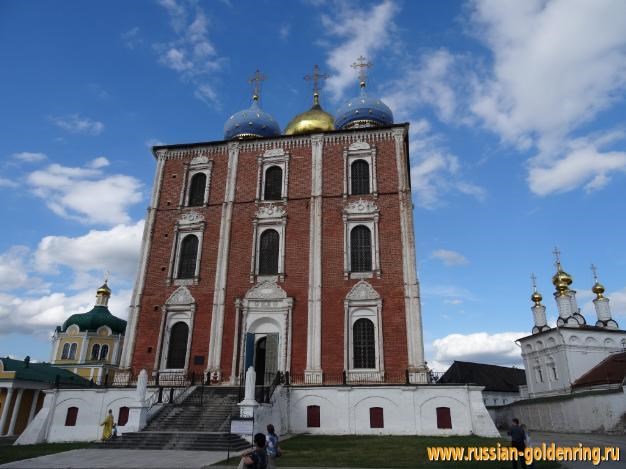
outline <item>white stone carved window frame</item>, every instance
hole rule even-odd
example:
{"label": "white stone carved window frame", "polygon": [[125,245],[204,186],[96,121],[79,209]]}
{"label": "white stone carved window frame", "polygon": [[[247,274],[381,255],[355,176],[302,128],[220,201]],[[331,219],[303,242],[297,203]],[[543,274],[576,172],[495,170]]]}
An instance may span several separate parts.
{"label": "white stone carved window frame", "polygon": [[369,172],[369,194],[378,197],[377,184],[376,157],[376,148],[370,146],[367,142],[357,141],[343,151],[344,167],[344,184],[343,193],[344,199],[353,194],[352,185],[352,164],[358,160],[363,160],[368,164]]}
{"label": "white stone carved window frame", "polygon": [[[377,381],[384,382],[384,355],[382,321],[382,298],[368,282],[360,279],[352,288],[344,300],[344,369],[346,373],[348,382],[353,381]],[[375,368],[361,369],[354,368],[354,348],[353,327],[358,319],[368,319],[374,324],[375,351]]]}
{"label": "white stone carved window frame", "polygon": [[[179,286],[170,296],[161,309],[162,315],[159,338],[157,346],[158,353],[155,358],[155,369],[160,371],[175,372],[179,372],[186,371],[189,366],[196,304],[195,300],[186,286]],[[181,369],[167,369],[167,363],[171,333],[171,329],[177,322],[183,322],[189,327],[188,332],[185,362],[185,367]]]}
{"label": "white stone carved window frame", "polygon": [[206,177],[206,182],[203,203],[201,206],[194,206],[197,207],[205,207],[208,205],[210,184],[211,180],[213,161],[208,159],[206,156],[197,156],[184,165],[184,172],[183,185],[180,196],[179,207],[189,207],[189,202],[191,183],[192,178],[199,173],[204,173]]}
{"label": "white stone carved window frame", "polygon": [[[254,283],[264,281],[283,282],[285,274],[285,237],[287,217],[285,207],[281,205],[269,204],[261,204],[258,209],[255,217],[253,221],[253,235],[252,252],[250,270],[250,283]],[[274,230],[278,233],[279,237],[278,272],[276,275],[259,275],[260,253],[260,241],[263,233],[268,230]]]}
{"label": "white stone carved window frame", "polygon": [[[167,281],[167,285],[197,285],[199,281],[199,274],[200,270],[203,241],[203,235],[205,227],[204,217],[196,211],[189,211],[184,213],[180,219],[176,222],[174,241],[170,259]],[[193,278],[178,279],[178,274],[182,242],[187,235],[195,235],[198,239],[198,249],[196,259],[195,273]]]}
{"label": "white stone carved window frame", "polygon": [[256,203],[265,202],[265,182],[267,170],[271,167],[276,166],[282,169],[282,176],[281,199],[269,201],[266,202],[274,203],[287,200],[288,196],[289,164],[290,154],[281,148],[275,148],[266,151],[257,157],[258,169],[257,186]]}
{"label": "white stone carved window frame", "polygon": [[[359,199],[360,200],[347,204],[344,208],[343,212],[344,230],[344,278],[347,279],[381,277],[379,239],[378,231],[379,211],[374,201],[369,200]],[[371,248],[372,270],[367,272],[352,272],[351,259],[351,230],[360,225],[365,226],[370,230],[371,236]]]}

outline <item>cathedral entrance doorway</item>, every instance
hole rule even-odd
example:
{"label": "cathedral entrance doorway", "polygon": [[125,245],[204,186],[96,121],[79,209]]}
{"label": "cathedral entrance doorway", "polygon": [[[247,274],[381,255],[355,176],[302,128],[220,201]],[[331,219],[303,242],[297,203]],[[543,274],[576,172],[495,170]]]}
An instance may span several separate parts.
{"label": "cathedral entrance doorway", "polygon": [[260,334],[258,333],[248,333],[246,339],[246,349],[245,354],[246,360],[245,367],[246,371],[250,366],[254,367],[256,374],[256,385],[264,385],[271,382],[279,369],[279,334],[275,333]]}

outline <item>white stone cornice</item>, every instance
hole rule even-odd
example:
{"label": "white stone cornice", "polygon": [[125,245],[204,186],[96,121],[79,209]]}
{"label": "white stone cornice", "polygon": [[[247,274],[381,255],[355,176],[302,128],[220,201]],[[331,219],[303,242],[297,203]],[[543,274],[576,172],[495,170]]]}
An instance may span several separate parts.
{"label": "white stone cornice", "polygon": [[195,303],[195,300],[191,294],[188,288],[184,286],[181,286],[173,292],[168,299],[165,304],[169,306],[176,305],[190,305]]}
{"label": "white stone cornice", "polygon": [[367,142],[363,141],[356,141],[350,145],[348,149],[352,151],[355,151],[370,150],[370,146]]}
{"label": "white stone cornice", "polygon": [[180,225],[187,225],[200,223],[204,221],[204,216],[199,213],[195,211],[191,211],[184,213],[177,223]]}
{"label": "white stone cornice", "polygon": [[360,280],[359,282],[355,284],[346,297],[346,300],[350,301],[369,300],[380,300],[380,295],[376,291],[369,283],[364,280]]}
{"label": "white stone cornice", "polygon": [[358,214],[356,215],[367,214],[373,214],[378,212],[378,207],[374,201],[368,200],[359,199],[358,201],[352,202],[344,207],[344,213],[351,215]]}
{"label": "white stone cornice", "polygon": [[204,154],[203,154],[193,158],[190,163],[190,165],[198,165],[207,164],[209,161],[208,157]]}
{"label": "white stone cornice", "polygon": [[275,299],[283,299],[287,298],[287,294],[277,283],[269,281],[262,281],[250,289],[248,291],[245,295],[245,299],[252,300],[258,299],[262,300]]}
{"label": "white stone cornice", "polygon": [[256,213],[256,219],[271,219],[282,218],[286,216],[286,211],[284,207],[276,205],[271,203],[269,204],[264,204],[260,206]]}

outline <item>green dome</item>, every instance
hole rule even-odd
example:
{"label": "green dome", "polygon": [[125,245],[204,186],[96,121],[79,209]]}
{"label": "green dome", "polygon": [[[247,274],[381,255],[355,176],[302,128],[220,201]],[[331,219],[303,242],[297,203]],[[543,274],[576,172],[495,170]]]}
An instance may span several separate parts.
{"label": "green dome", "polygon": [[79,331],[88,331],[95,332],[100,326],[108,326],[112,331],[112,333],[117,333],[124,334],[127,322],[111,314],[106,306],[96,305],[93,309],[88,312],[80,314],[75,314],[69,317],[63,324],[61,328],[61,332],[65,332],[70,325],[75,324],[79,327]]}

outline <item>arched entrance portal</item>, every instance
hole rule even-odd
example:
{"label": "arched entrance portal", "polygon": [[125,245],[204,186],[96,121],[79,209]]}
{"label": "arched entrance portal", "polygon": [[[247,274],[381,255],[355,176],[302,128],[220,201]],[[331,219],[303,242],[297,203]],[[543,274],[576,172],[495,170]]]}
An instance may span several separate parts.
{"label": "arched entrance portal", "polygon": [[275,333],[246,333],[246,351],[245,355],[246,359],[245,368],[246,369],[253,365],[256,373],[256,385],[263,385],[270,382],[274,377],[279,369],[278,363],[279,353],[279,334]]}
{"label": "arched entrance portal", "polygon": [[265,371],[266,349],[267,341],[266,337],[264,337],[256,341],[255,348],[254,366],[257,376],[257,385],[264,385],[265,379]]}

